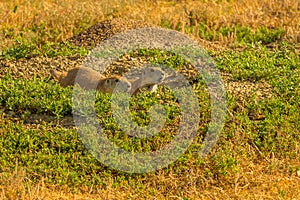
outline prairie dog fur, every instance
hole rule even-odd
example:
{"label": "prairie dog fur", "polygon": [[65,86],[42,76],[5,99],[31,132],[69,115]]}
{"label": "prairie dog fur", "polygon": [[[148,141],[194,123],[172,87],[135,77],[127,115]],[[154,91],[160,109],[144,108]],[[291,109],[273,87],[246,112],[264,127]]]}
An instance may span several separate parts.
{"label": "prairie dog fur", "polygon": [[120,83],[124,92],[129,92],[131,89],[131,83],[125,78],[123,78],[119,76],[103,77],[96,71],[90,68],[86,67],[76,67],[66,72],[59,72],[55,70],[51,70],[50,72],[53,78],[57,80],[59,82],[62,87],[73,86],[74,86],[75,82],[79,84],[82,88],[89,90],[90,89],[95,89],[98,91],[106,93],[113,93],[114,89],[118,83]]}

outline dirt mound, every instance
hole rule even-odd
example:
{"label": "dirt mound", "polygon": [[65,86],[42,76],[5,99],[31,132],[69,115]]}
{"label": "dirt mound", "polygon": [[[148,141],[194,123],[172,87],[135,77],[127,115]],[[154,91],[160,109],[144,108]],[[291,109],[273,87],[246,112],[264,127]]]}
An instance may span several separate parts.
{"label": "dirt mound", "polygon": [[84,58],[84,57],[77,56],[71,57],[63,57],[59,56],[57,57],[50,58],[46,57],[34,57],[29,59],[7,60],[0,60],[0,78],[2,78],[7,74],[9,73],[14,79],[18,78],[31,79],[34,77],[48,77],[50,74],[50,69],[57,69],[63,71],[74,67],[83,62]]}
{"label": "dirt mound", "polygon": [[132,20],[128,19],[114,18],[116,19],[106,20],[98,23],[92,26],[81,32],[77,35],[70,38],[67,41],[78,46],[84,47],[90,50],[95,46],[99,44],[104,40],[116,34],[124,32],[127,30],[139,28],[150,27],[154,27],[154,25],[146,23],[142,21]]}

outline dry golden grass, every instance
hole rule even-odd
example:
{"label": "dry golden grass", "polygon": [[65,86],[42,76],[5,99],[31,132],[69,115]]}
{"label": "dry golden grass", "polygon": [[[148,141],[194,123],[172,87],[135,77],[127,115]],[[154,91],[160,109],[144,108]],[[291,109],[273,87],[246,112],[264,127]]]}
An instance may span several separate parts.
{"label": "dry golden grass", "polygon": [[97,190],[97,194],[91,194],[96,192],[94,190],[92,187],[88,188],[84,188],[81,190],[87,190],[84,193],[80,192],[73,194],[68,187],[64,186],[46,185],[43,179],[38,183],[33,183],[26,177],[26,173],[24,169],[20,169],[22,170],[17,170],[12,174],[7,177],[3,177],[3,174],[0,175],[0,199],[18,199],[27,200],[38,199],[45,200],[62,199],[60,200],[67,199],[112,199],[116,198],[119,199],[124,198],[124,194],[121,190],[117,189],[113,189],[110,185],[105,189]]}
{"label": "dry golden grass", "polygon": [[[221,180],[211,179],[207,179],[203,176],[201,171],[192,167],[188,174],[179,175],[173,172],[166,174],[160,173],[153,175],[144,180],[144,185],[147,190],[135,189],[125,186],[112,187],[113,179],[104,189],[98,186],[86,187],[81,187],[75,192],[66,186],[45,184],[43,179],[37,183],[32,183],[26,176],[25,169],[16,169],[15,173],[11,174],[6,178],[2,173],[0,176],[0,187],[1,199],[23,199],[21,200],[41,199],[45,200],[49,199],[76,199],[80,200],[101,199],[178,199],[182,199],[182,196],[187,196],[191,199],[283,199],[300,199],[300,177],[294,174],[282,176],[284,173],[277,170],[270,171],[268,168],[269,163],[262,163],[256,164],[252,162],[248,163],[244,162],[240,168],[240,171],[233,175]],[[293,163],[299,165],[300,163]],[[276,162],[274,159],[272,162]]]}
{"label": "dry golden grass", "polygon": [[[292,0],[284,0],[280,1],[274,0],[233,0],[229,2],[225,1],[210,1],[206,0],[202,1],[146,1],[138,0],[134,1],[114,0],[91,1],[81,0],[55,0],[33,1],[18,0],[14,1],[0,1],[0,29],[13,29],[14,35],[18,37],[22,32],[29,41],[38,33],[27,30],[35,25],[42,25],[44,27],[44,34],[39,36],[41,41],[48,41],[50,38],[52,41],[63,40],[73,35],[79,31],[82,26],[87,26],[95,23],[101,20],[113,17],[127,17],[131,19],[137,19],[152,23],[157,25],[166,20],[171,23],[171,27],[181,26],[182,31],[184,32],[184,27],[192,25],[196,26],[194,34],[198,29],[199,23],[204,22],[212,30],[216,30],[222,26],[230,26],[238,24],[242,26],[250,27],[254,30],[259,27],[264,26],[271,28],[282,28],[286,33],[285,38],[291,41],[296,41],[299,30],[299,2]],[[14,41],[15,37],[8,37],[3,32],[0,35],[2,47],[11,45]],[[232,42],[235,37],[234,33],[225,38],[219,37],[214,39],[223,45]]]}

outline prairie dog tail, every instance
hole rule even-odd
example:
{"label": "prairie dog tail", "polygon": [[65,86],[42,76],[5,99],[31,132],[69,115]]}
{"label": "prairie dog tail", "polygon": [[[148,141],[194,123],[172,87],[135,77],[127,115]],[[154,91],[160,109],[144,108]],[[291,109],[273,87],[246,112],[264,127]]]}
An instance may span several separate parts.
{"label": "prairie dog tail", "polygon": [[51,69],[50,72],[51,75],[54,79],[59,81],[61,78],[63,74],[63,72],[60,72],[56,70]]}

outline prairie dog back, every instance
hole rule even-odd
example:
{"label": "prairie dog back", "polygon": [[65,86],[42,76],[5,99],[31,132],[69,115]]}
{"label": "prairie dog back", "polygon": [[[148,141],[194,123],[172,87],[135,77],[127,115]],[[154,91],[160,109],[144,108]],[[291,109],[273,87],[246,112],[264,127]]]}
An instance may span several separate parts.
{"label": "prairie dog back", "polygon": [[101,77],[101,75],[96,71],[86,67],[76,67],[66,72],[59,72],[55,70],[51,70],[50,72],[53,78],[57,80],[60,84],[62,87],[73,86],[74,86],[75,82],[75,80],[80,83],[81,81],[83,84],[84,85],[92,85],[96,83]]}

